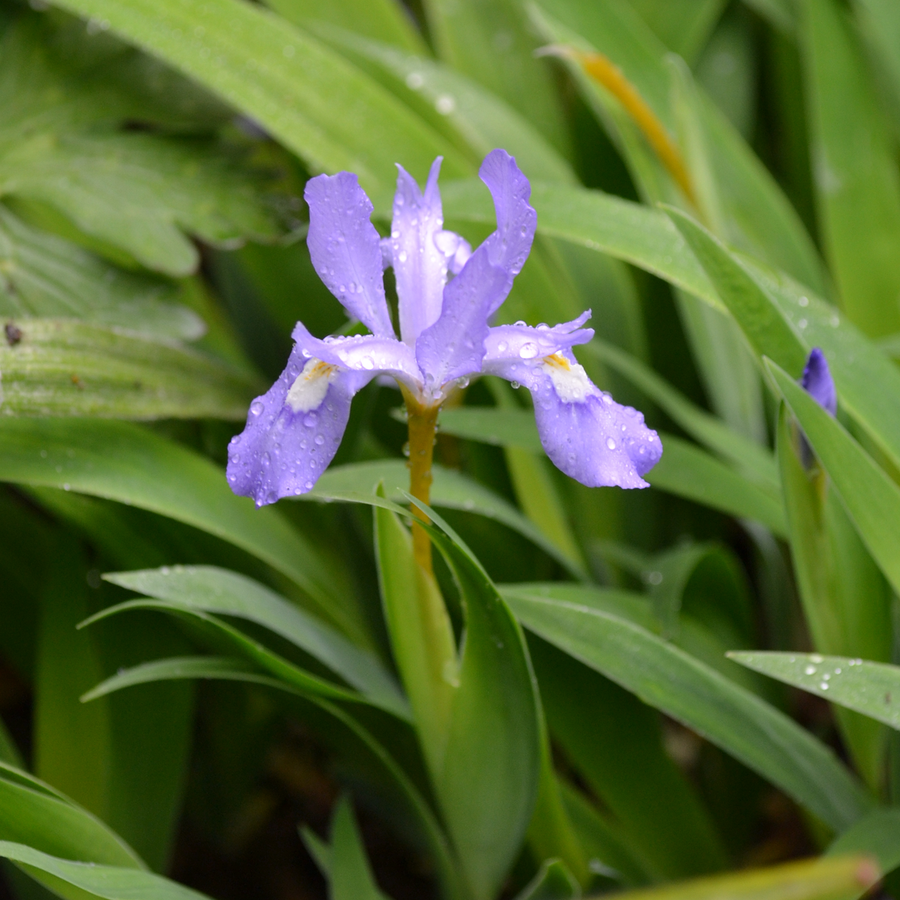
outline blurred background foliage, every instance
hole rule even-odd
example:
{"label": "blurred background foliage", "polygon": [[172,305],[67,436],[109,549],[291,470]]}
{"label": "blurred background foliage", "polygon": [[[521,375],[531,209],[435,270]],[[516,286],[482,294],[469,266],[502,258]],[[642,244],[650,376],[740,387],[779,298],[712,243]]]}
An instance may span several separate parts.
{"label": "blurred background foliage", "polygon": [[[25,900],[44,898],[221,898],[571,898],[631,890],[633,897],[848,898],[861,896],[881,868],[889,897],[900,858],[900,670],[896,669],[900,578],[900,8],[894,0],[340,0],[64,0],[0,3],[0,507],[0,895]],[[372,383],[357,400],[338,456],[311,496],[261,511],[228,491],[223,470],[228,439],[241,428],[249,402],[281,372],[298,318],[318,337],[349,327],[309,262],[303,183],[317,172],[356,171],[386,230],[398,161],[421,181],[440,154],[446,223],[476,244],[494,227],[488,194],[473,176],[492,148],[507,148],[532,183],[539,238],[501,313],[504,321],[563,322],[591,307],[598,338],[578,351],[592,378],[659,428],[666,451],[645,492],[585,488],[563,477],[542,454],[525,396],[489,379],[473,382],[441,416],[433,499],[440,582],[461,654],[452,724],[442,733],[422,712],[447,687],[414,667],[417,636],[403,606],[415,592],[402,510],[406,436],[398,391]],[[794,383],[812,346],[824,349],[839,389],[839,419],[828,418]],[[448,763],[437,772],[433,749],[444,740]]]}

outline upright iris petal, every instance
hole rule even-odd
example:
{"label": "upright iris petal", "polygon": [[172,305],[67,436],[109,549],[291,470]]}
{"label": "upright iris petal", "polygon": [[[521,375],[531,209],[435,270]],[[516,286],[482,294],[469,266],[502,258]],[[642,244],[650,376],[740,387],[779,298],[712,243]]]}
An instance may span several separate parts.
{"label": "upright iris petal", "polygon": [[830,415],[835,416],[837,411],[837,395],[836,390],[825,355],[819,348],[813,348],[808,357],[801,379],[801,385]]}
{"label": "upright iris petal", "polygon": [[[400,166],[390,238],[381,239],[371,223],[372,205],[351,172],[310,179],[304,193],[310,208],[309,251],[316,272],[349,313],[368,327],[372,334],[315,339],[300,322],[292,334],[296,343],[286,368],[270,390],[252,402],[245,430],[229,444],[228,480],[236,493],[253,497],[258,506],[310,490],[335,455],[347,423],[352,396],[379,374],[393,377],[422,410],[440,407],[458,379],[479,373],[492,374],[526,386],[533,394],[537,424],[544,450],[561,470],[588,486],[647,487],[642,476],[660,459],[662,444],[638,411],[619,405],[592,383],[570,349],[593,338],[593,330],[582,327],[591,313],[557,327],[516,325],[491,327],[488,322],[506,298],[529,253],[536,229],[536,214],[529,202],[530,184],[506,151],[496,149],[484,159],[479,175],[493,196],[498,227],[474,252],[462,237],[444,229],[438,183],[440,158],[432,166],[424,192]],[[382,270],[389,264],[394,270],[398,296],[400,337],[395,334],[385,296]]]}

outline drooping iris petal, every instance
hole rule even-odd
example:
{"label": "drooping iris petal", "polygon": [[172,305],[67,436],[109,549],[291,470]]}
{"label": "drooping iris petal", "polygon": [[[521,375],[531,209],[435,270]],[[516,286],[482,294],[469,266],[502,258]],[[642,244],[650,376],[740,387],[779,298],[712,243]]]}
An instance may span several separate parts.
{"label": "drooping iris petal", "polygon": [[346,371],[356,379],[352,383],[356,385],[354,392],[360,389],[377,375],[389,375],[415,392],[422,383],[423,379],[412,350],[394,337],[386,338],[370,335],[359,335],[344,337],[334,337],[323,340],[313,337],[302,323],[298,322],[291,336],[309,356]]}
{"label": "drooping iris petal", "polygon": [[416,357],[427,382],[439,387],[450,381],[480,371],[485,351],[485,341],[489,333],[488,316],[497,299],[507,288],[508,274],[505,269],[491,264],[487,248],[483,244],[471,257],[458,276],[449,282],[444,291],[443,308],[440,318],[421,334],[416,344]]}
{"label": "drooping iris petal", "polygon": [[486,239],[485,244],[488,248],[492,263],[507,270],[509,274],[509,287],[489,314],[493,314],[508,294],[513,279],[521,270],[530,252],[536,228],[537,214],[529,203],[530,193],[530,183],[517,166],[515,160],[505,150],[497,149],[488,154],[480,167],[479,176],[491,192],[495,207],[497,220],[497,230]]}
{"label": "drooping iris petal", "polygon": [[339,369],[318,359],[304,357],[302,344],[296,344],[285,369],[270,389],[251,403],[245,430],[231,440],[228,450],[227,479],[234,493],[253,498],[258,506],[269,504],[285,496],[301,494],[310,490],[334,457],[347,425],[352,397],[365,382],[357,373]]}
{"label": "drooping iris petal", "polygon": [[364,323],[377,336],[393,336],[393,331],[384,291],[382,254],[379,235],[369,219],[374,208],[353,173],[341,172],[334,176],[320,175],[309,180],[303,194],[310,208],[310,222],[307,243],[313,265],[322,281],[351,315]]}
{"label": "drooping iris petal", "polygon": [[662,446],[657,434],[647,427],[640,412],[617,403],[593,384],[569,348],[590,339],[593,330],[579,328],[586,319],[586,314],[575,321],[552,329],[523,326],[501,326],[492,329],[488,338],[484,370],[526,386],[532,393],[538,430],[544,450],[557,467],[569,476],[590,487],[609,486],[640,488],[648,486],[642,477],[661,458]]}
{"label": "drooping iris petal", "polygon": [[801,380],[801,385],[830,415],[835,416],[837,409],[837,395],[835,385],[831,375],[827,361],[820,348],[813,348],[810,353]]}
{"label": "drooping iris petal", "polygon": [[397,190],[394,201],[391,237],[392,262],[396,282],[400,331],[402,340],[412,347],[421,332],[436,321],[441,311],[443,290],[447,279],[448,255],[443,252],[436,239],[443,231],[442,205],[437,182],[441,161],[439,156],[432,165],[424,193],[413,178],[398,164]]}

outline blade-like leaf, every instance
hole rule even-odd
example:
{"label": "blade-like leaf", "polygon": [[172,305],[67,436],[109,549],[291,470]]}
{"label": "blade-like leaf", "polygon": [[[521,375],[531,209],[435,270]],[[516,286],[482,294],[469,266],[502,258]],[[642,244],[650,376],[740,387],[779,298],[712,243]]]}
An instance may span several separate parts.
{"label": "blade-like leaf", "polygon": [[132,844],[155,870],[165,867],[181,800],[189,749],[193,701],[190,684],[145,687],[127,700],[116,697],[87,708],[78,702],[79,694],[94,685],[104,670],[131,665],[149,655],[180,652],[184,641],[161,621],[146,623],[135,631],[118,624],[92,634],[75,632],[76,621],[88,613],[91,592],[85,577],[87,563],[74,548],[62,544],[56,548],[54,568],[43,595],[35,686],[34,765],[39,774],[107,823]]}
{"label": "blade-like leaf", "polygon": [[327,566],[316,551],[274,510],[254,510],[251,501],[234,496],[228,488],[223,471],[204,458],[176,444],[130,423],[81,419],[0,419],[0,480],[62,488],[99,496],[147,509],[192,525],[239,546],[281,571],[304,589],[326,620],[334,623],[363,645],[370,643],[352,605],[352,595],[340,573]]}
{"label": "blade-like leaf", "polygon": [[810,123],[814,183],[823,239],[846,314],[867,334],[876,338],[900,330],[900,306],[895,302],[900,290],[900,273],[896,264],[896,247],[900,237],[900,179],[897,174],[894,147],[858,37],[840,5],[831,0],[805,0],[799,5]]}
{"label": "blade-like leaf", "polygon": [[207,900],[206,895],[202,894],[161,876],[143,870],[60,859],[19,843],[0,841],[0,856],[23,864],[105,900],[202,900]]}
{"label": "blade-like leaf", "polygon": [[330,856],[330,900],[388,900],[377,887],[349,802],[344,797],[337,805],[332,821]]}
{"label": "blade-like leaf", "polygon": [[420,743],[434,779],[439,777],[442,770],[455,689],[458,685],[458,663],[453,630],[441,592],[433,576],[421,569],[414,556],[411,535],[396,514],[376,506],[374,512],[376,549],[380,590],[386,623],[394,658],[412,707]]}
{"label": "blade-like leaf", "polygon": [[124,588],[155,598],[209,613],[236,617],[257,623],[288,640],[326,665],[359,691],[391,708],[405,708],[405,702],[392,675],[388,673],[373,654],[351,643],[338,632],[259,583],[237,573],[210,566],[173,566],[160,569],[104,574],[105,579]]}
{"label": "blade-like leaf", "polygon": [[831,416],[779,366],[768,360],[768,368],[778,388],[800,425],[870,552],[896,591],[900,591],[900,556],[897,552],[897,536],[900,532],[900,488],[873,460],[836,419]]}
{"label": "blade-like leaf", "polygon": [[303,158],[312,170],[348,170],[357,173],[364,188],[378,195],[391,193],[395,161],[399,161],[418,178],[423,176],[435,157],[442,154],[447,175],[468,175],[472,167],[395,97],[312,36],[259,6],[235,0],[142,0],[64,0],[58,4],[79,15],[102,22],[114,32],[144,48],[194,78],[254,120]]}
{"label": "blade-like leaf", "polygon": [[[567,557],[507,501],[468,477],[436,465],[433,470],[432,502],[435,506],[471,512],[491,518],[522,534],[571,571],[572,565]],[[298,499],[323,499],[349,492],[361,495],[369,495],[379,483],[383,481],[387,497],[397,500],[410,481],[407,464],[400,460],[383,460],[376,462],[350,464],[329,469],[321,476],[314,490]],[[577,570],[572,573],[578,578]]]}
{"label": "blade-like leaf", "polygon": [[758,486],[695,445],[670,435],[661,435],[664,451],[661,461],[646,475],[646,479],[655,487],[700,503],[734,516],[761,522],[776,534],[782,535],[786,532],[782,504],[768,491]]}
{"label": "blade-like leaf", "polygon": [[757,671],[883,722],[896,729],[900,729],[900,667],[841,656],[827,656],[816,654],[748,651],[736,651],[729,654],[731,659]]}
{"label": "blade-like leaf", "polygon": [[39,231],[25,224],[0,204],[0,254],[5,270],[0,283],[0,316],[17,320],[37,317],[79,319],[161,337],[196,339],[204,333],[205,327],[201,319],[189,309],[170,302],[175,296],[172,285],[164,281],[117,269],[66,240]]}
{"label": "blade-like leaf", "polygon": [[515,613],[529,629],[631,691],[647,703],[676,718],[767,778],[832,827],[840,829],[849,825],[867,810],[872,802],[831,751],[780,712],[683,651],[623,619],[578,604],[519,597],[511,600]]}
{"label": "blade-like leaf", "polygon": [[294,686],[269,676],[247,671],[247,664],[242,661],[215,657],[193,657],[157,661],[139,666],[110,678],[95,690],[107,692],[156,680],[195,678],[208,678],[243,681],[268,687],[296,697],[301,696],[311,704],[305,710],[306,714],[319,713],[318,720],[335,746],[346,752],[358,745],[367,755],[367,771],[375,770],[386,776],[395,792],[394,800],[406,806],[428,846],[447,895],[453,900],[464,900],[468,895],[463,890],[446,836],[427,802],[410,778],[372,734],[344,710],[320,696],[303,694]]}
{"label": "blade-like leaf", "polygon": [[326,22],[344,29],[351,30],[375,40],[399,47],[411,53],[427,53],[427,46],[415,27],[407,11],[398,0],[346,0],[340,3],[321,4],[316,0],[267,0],[267,5],[288,20],[301,27],[307,27],[316,22]]}
{"label": "blade-like leaf", "polygon": [[[890,588],[856,533],[838,497],[819,468],[803,458],[799,436],[782,407],[777,430],[777,449],[781,468],[792,558],[805,618],[813,640],[813,646],[819,653],[860,656],[885,663],[891,656]],[[882,777],[885,732],[877,723],[839,709],[838,722],[858,769],[872,787],[877,787]]]}
{"label": "blade-like leaf", "polygon": [[187,417],[242,419],[258,386],[246,376],[194,350],[109,327],[63,320],[33,319],[20,321],[16,343],[0,342],[0,370],[3,374],[0,415],[89,416],[140,419]]}
{"label": "blade-like leaf", "polygon": [[555,145],[565,152],[569,150],[569,141],[552,74],[544,61],[535,58],[534,52],[540,45],[539,37],[533,33],[519,3],[513,0],[485,3],[473,0],[427,0],[424,6],[432,38],[441,59],[514,107]]}
{"label": "blade-like leaf", "polygon": [[27,773],[0,767],[0,839],[15,841],[55,855],[110,865],[139,868],[145,867],[140,858],[123,840],[92,814],[68,800],[49,792],[49,788]]}
{"label": "blade-like leaf", "polygon": [[843,856],[832,859],[815,859],[709,878],[648,890],[629,892],[619,895],[625,900],[820,900],[848,900],[873,886],[880,878],[879,868],[870,857],[862,856]]}
{"label": "blade-like leaf", "polygon": [[[235,651],[306,696],[320,696],[328,699],[352,702],[368,702],[386,709],[401,718],[405,718],[409,715],[402,697],[396,693],[384,697],[370,698],[347,689],[331,681],[321,678],[290,662],[224,621],[197,608],[171,601],[138,599],[107,608],[83,621],[80,625],[89,625],[125,611],[138,610],[157,610],[175,614],[206,626],[215,637]],[[83,699],[92,699],[108,693],[108,688],[99,691],[95,689],[86,693]]]}
{"label": "blade-like leaf", "polygon": [[454,531],[432,510],[407,495],[436,524],[429,531],[454,574],[465,612],[465,633],[459,669],[459,682],[453,700],[442,770],[435,787],[449,831],[474,898],[486,900],[494,895],[517,853],[530,821],[538,789],[540,769],[541,716],[534,677],[523,633],[486,572]]}
{"label": "blade-like leaf", "polygon": [[577,179],[569,164],[536,128],[533,117],[527,117],[453,68],[418,55],[411,56],[397,48],[386,46],[360,36],[321,27],[316,32],[371,71],[385,86],[476,164],[493,149],[501,146],[515,157],[518,165],[529,177],[551,182],[576,183]]}
{"label": "blade-like leaf", "polygon": [[[875,810],[862,818],[833,841],[826,851],[826,856],[838,856],[854,853],[864,853],[875,857],[883,873],[890,873],[900,865],[900,811],[894,808]],[[856,900],[866,892],[861,888],[846,900]]]}

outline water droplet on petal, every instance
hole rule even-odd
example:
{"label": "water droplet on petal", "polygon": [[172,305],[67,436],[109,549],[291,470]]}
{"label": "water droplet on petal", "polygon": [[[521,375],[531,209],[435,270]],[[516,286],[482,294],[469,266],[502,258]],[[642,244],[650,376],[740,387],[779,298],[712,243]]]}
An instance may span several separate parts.
{"label": "water droplet on petal", "polygon": [[314,427],[317,420],[317,416],[315,412],[309,412],[305,417],[303,421],[304,426],[309,427]]}
{"label": "water droplet on petal", "polygon": [[606,440],[606,444],[609,450],[615,450],[617,445],[615,440],[611,437]]}
{"label": "water droplet on petal", "polygon": [[527,342],[519,349],[519,356],[523,359],[532,359],[536,357],[538,353],[538,346],[532,342]]}
{"label": "water droplet on petal", "polygon": [[325,443],[325,439],[323,435],[320,434],[315,437],[315,441],[316,445],[321,446]]}
{"label": "water droplet on petal", "polygon": [[364,369],[369,370],[373,370],[375,365],[372,357],[366,356],[360,361]]}
{"label": "water droplet on petal", "polygon": [[400,263],[404,263],[408,260],[408,255],[405,250],[401,250],[398,254],[398,260]]}
{"label": "water droplet on petal", "polygon": [[508,343],[505,341],[500,341],[497,346],[498,352],[503,353],[508,349]]}
{"label": "water droplet on petal", "polygon": [[264,404],[259,400],[255,400],[250,404],[250,409],[251,413],[255,416],[259,416],[264,410]]}

